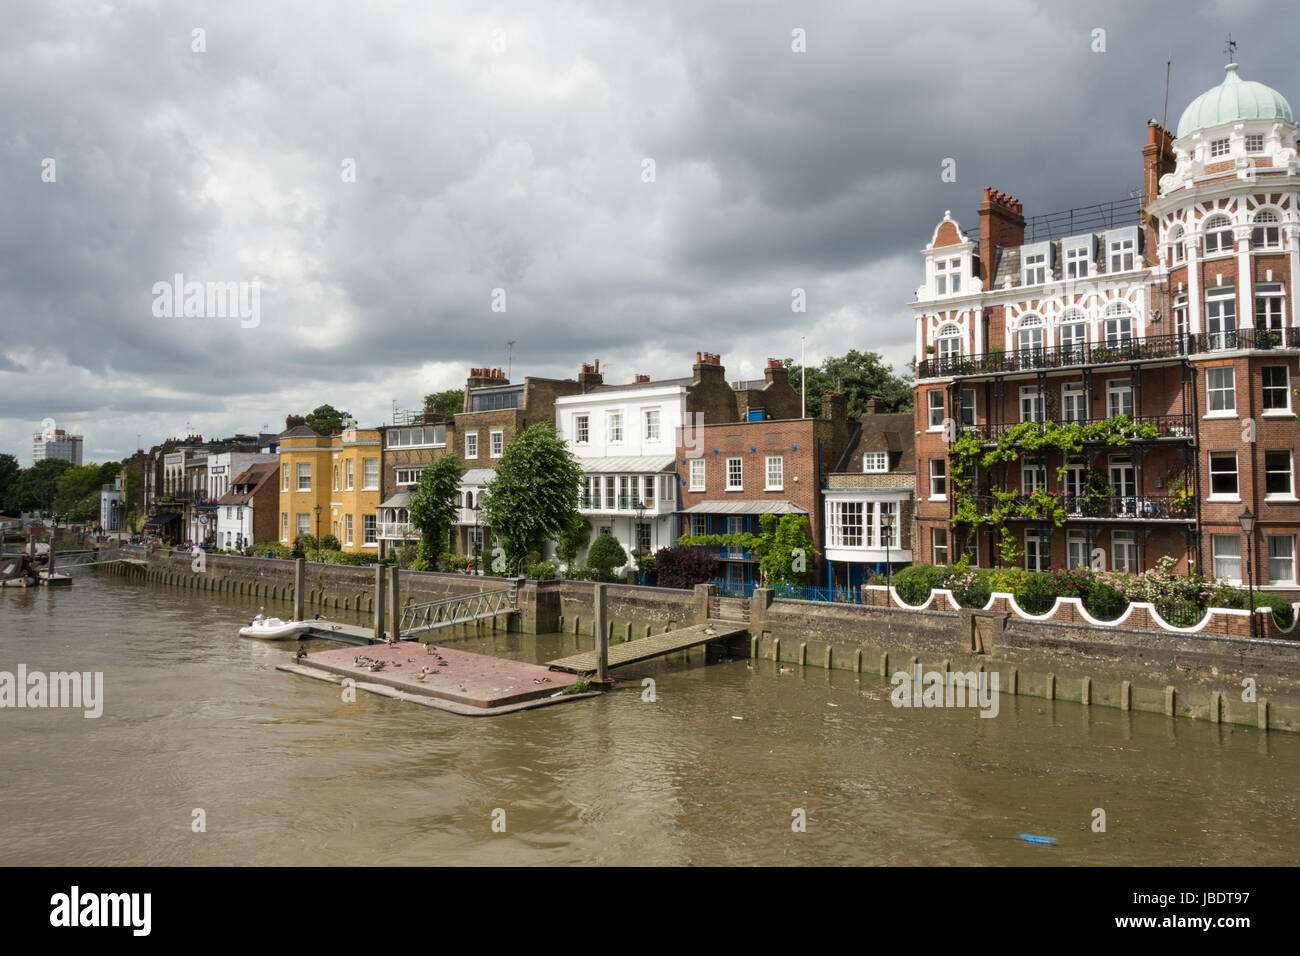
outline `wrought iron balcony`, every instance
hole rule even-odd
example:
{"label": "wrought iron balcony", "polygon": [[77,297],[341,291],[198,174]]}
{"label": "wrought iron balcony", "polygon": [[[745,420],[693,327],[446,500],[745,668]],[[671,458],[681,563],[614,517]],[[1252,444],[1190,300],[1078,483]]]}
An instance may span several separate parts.
{"label": "wrought iron balcony", "polygon": [[[1140,496],[1134,495],[1114,496],[1061,494],[1053,492],[1049,494],[1061,502],[1069,519],[1120,520],[1150,520],[1195,521],[1195,506],[1193,501],[1175,496]],[[985,517],[1002,504],[994,495],[977,495],[971,497],[979,514]],[[1023,508],[1031,504],[1030,496],[1018,495],[1009,503],[1012,508]],[[1020,514],[1008,514],[1005,520],[1032,521],[1037,519]]]}
{"label": "wrought iron balcony", "polygon": [[1189,334],[1174,334],[1050,347],[991,352],[975,355],[958,355],[928,358],[918,363],[917,378],[1017,373],[1091,365],[1167,359],[1232,349],[1300,349],[1300,329],[1288,328],[1277,330],[1245,328],[1225,332]]}
{"label": "wrought iron balcony", "polygon": [[[1191,440],[1193,436],[1193,418],[1189,415],[1141,416],[1131,419],[1135,425],[1149,425],[1157,429],[1159,439],[1174,439]],[[978,437],[985,443],[994,443],[1001,434],[1027,423],[1017,422],[1001,422],[961,426],[961,433]],[[1108,419],[1077,419],[1075,420],[1060,420],[1059,424],[1072,423],[1082,425],[1096,424]],[[1128,438],[1129,442],[1145,440],[1138,438]],[[1099,443],[1105,439],[1096,439]]]}

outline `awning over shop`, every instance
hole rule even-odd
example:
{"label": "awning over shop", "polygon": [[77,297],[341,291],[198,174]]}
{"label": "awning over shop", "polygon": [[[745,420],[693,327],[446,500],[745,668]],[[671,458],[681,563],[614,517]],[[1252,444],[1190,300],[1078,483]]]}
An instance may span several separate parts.
{"label": "awning over shop", "polygon": [[676,458],[671,456],[621,456],[590,458],[581,458],[577,461],[586,474],[654,473],[670,471],[675,469]]}
{"label": "awning over shop", "polygon": [[682,511],[682,514],[754,515],[769,514],[807,514],[808,512],[787,500],[707,500]]}

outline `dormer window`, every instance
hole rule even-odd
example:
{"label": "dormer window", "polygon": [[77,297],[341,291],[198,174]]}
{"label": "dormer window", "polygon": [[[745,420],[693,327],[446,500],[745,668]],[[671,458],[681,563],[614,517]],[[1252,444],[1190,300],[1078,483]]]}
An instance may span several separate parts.
{"label": "dormer window", "polygon": [[1109,245],[1109,272],[1113,273],[1132,270],[1134,268],[1135,250],[1135,238],[1113,239]]}
{"label": "dormer window", "polygon": [[935,271],[936,295],[958,294],[961,290],[961,258],[935,259]]}
{"label": "dormer window", "polygon": [[1064,254],[1064,273],[1066,279],[1077,279],[1086,278],[1089,273],[1089,262],[1091,258],[1091,250],[1088,245],[1082,245],[1066,248]]}
{"label": "dormer window", "polygon": [[1022,273],[1021,280],[1023,285],[1044,284],[1051,276],[1051,245],[1046,243],[1023,247],[1021,251],[1022,261]]}
{"label": "dormer window", "polygon": [[1206,255],[1231,252],[1233,247],[1232,223],[1226,215],[1217,215],[1210,218],[1204,226],[1205,234],[1205,251]]}
{"label": "dormer window", "polygon": [[888,471],[888,463],[889,457],[887,452],[881,451],[870,451],[863,454],[863,471],[866,473],[883,473]]}
{"label": "dormer window", "polygon": [[1278,215],[1270,210],[1260,210],[1254,217],[1253,221],[1252,238],[1253,246],[1257,249],[1275,249],[1280,248],[1280,229]]}
{"label": "dormer window", "polygon": [[1210,147],[1210,154],[1212,158],[1222,157],[1227,155],[1229,151],[1229,139],[1223,138],[1211,142]]}
{"label": "dormer window", "polygon": [[1264,150],[1264,134],[1247,134],[1245,138],[1246,153],[1262,153]]}

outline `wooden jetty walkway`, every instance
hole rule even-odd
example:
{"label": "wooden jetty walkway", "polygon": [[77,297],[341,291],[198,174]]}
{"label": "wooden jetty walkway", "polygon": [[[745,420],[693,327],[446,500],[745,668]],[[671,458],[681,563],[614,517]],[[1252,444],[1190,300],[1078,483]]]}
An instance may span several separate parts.
{"label": "wooden jetty walkway", "polygon": [[[608,646],[608,667],[622,666],[643,661],[677,651],[737,636],[747,632],[748,624],[718,620],[705,625],[693,625],[668,632]],[[580,674],[596,674],[599,664],[599,649],[547,662],[550,669]]]}

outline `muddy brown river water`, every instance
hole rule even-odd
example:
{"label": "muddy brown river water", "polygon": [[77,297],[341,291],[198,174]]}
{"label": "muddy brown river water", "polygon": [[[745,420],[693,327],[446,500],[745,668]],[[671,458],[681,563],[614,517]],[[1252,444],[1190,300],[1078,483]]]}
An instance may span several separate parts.
{"label": "muddy brown river water", "polygon": [[[0,672],[103,671],[103,715],[89,720],[78,710],[0,708],[0,863],[7,864],[906,864],[1296,864],[1300,856],[1300,736],[1007,696],[993,720],[962,709],[894,709],[880,677],[810,668],[781,673],[769,662],[660,662],[624,669],[621,689],[602,698],[493,718],[467,718],[366,694],[347,704],[337,687],[274,670],[297,647],[238,638],[256,601],[80,573],[73,588],[0,591]],[[462,635],[443,639],[460,648],[542,662],[573,650],[573,636]],[[1020,833],[1054,836],[1058,846],[1026,845]],[[655,701],[643,701],[643,677],[654,678]],[[1097,807],[1106,811],[1106,832],[1091,829]],[[196,809],[206,818],[206,833],[191,829]],[[806,816],[806,832],[795,832],[796,810]]]}

